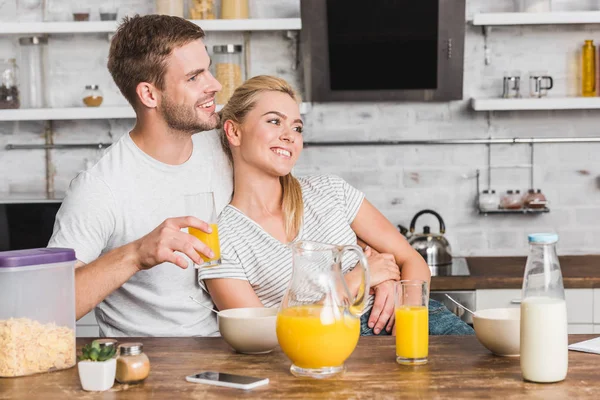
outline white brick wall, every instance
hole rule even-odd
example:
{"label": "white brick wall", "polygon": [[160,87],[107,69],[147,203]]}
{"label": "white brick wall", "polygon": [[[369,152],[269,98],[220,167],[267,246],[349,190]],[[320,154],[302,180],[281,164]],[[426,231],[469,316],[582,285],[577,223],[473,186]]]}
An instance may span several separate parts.
{"label": "white brick wall", "polygon": [[[559,250],[562,254],[599,253],[600,225],[600,144],[546,144],[535,146],[535,186],[543,190],[551,202],[552,213],[539,216],[480,216],[474,212],[475,170],[487,165],[487,148],[479,145],[336,148],[307,148],[295,172],[300,175],[310,173],[337,173],[364,191],[369,199],[393,222],[408,225],[415,212],[427,207],[438,210],[446,221],[448,237],[457,255],[526,255],[526,233],[551,229],[561,235]],[[386,140],[509,137],[599,136],[600,111],[520,112],[494,113],[488,123],[486,113],[475,113],[467,106],[470,96],[491,97],[500,95],[502,74],[506,70],[520,70],[525,81],[529,70],[546,70],[556,79],[552,95],[573,95],[577,93],[579,82],[578,50],[585,38],[600,41],[600,25],[493,28],[488,39],[492,63],[484,65],[484,41],[481,29],[467,25],[465,49],[464,101],[445,103],[344,103],[316,104],[307,116],[306,140]],[[104,92],[106,105],[125,104],[105,68],[108,43],[104,35],[52,36],[49,48],[50,96],[52,107],[71,106],[78,103],[81,91],[86,84],[99,84]],[[43,190],[45,176],[43,151],[4,151],[5,143],[43,143],[41,122],[0,123],[0,192]],[[253,33],[251,74],[274,74],[284,77],[301,89],[301,72],[291,70],[292,48],[282,33]],[[133,120],[119,121],[68,121],[56,123],[56,142],[92,142],[111,141],[130,129]],[[62,150],[53,152],[56,169],[56,190],[64,190],[74,175],[85,166],[85,159],[94,159],[101,154],[96,150]],[[251,0],[251,12],[254,17],[291,17],[299,15],[299,0]],[[505,145],[492,147],[491,162],[496,165],[524,164],[529,162],[528,146]],[[498,191],[514,188],[527,189],[529,171],[503,169],[492,172],[493,186]],[[512,11],[513,0],[467,0],[467,20],[475,12]],[[599,0],[553,0],[553,10],[581,10],[600,9]],[[123,12],[150,12],[154,2],[150,0],[118,1]],[[208,33],[207,45],[231,42],[242,43],[241,34]],[[15,56],[18,49],[14,41],[0,37],[0,58]],[[14,20],[14,0],[0,1],[0,20]],[[78,3],[89,3],[95,20],[100,0],[52,1],[59,8]],[[437,231],[437,222],[428,215],[419,220],[419,229],[426,223]],[[366,59],[362,67],[368,70],[376,69],[376,60]]]}

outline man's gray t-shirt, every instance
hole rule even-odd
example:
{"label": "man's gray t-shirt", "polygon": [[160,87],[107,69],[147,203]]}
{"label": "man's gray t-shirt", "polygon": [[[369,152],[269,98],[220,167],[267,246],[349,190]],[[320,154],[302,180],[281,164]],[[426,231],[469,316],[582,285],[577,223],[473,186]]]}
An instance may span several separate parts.
{"label": "man's gray t-shirt", "polygon": [[[217,132],[211,131],[193,135],[194,148],[191,157],[183,164],[174,166],[159,162],[139,149],[128,134],[123,135],[94,166],[81,173],[72,181],[64,201],[57,215],[53,234],[47,247],[66,247],[75,249],[77,259],[87,264],[113,249],[134,241],[152,231],[167,218],[185,216],[184,195],[213,191],[218,214],[229,203],[233,188],[232,173],[227,159],[221,148]],[[188,258],[189,266],[185,270],[171,263],[165,263],[137,273],[96,307],[95,311],[101,336],[206,336],[219,334],[214,314],[193,302],[189,295],[212,308],[212,301],[197,283],[196,271]]]}

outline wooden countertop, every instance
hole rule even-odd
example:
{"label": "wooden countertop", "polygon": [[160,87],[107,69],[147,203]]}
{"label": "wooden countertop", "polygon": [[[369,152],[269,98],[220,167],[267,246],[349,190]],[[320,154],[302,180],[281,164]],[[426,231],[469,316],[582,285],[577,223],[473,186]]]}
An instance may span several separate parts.
{"label": "wooden countertop", "polygon": [[[431,291],[452,290],[497,289],[520,289],[522,285],[522,280],[527,257],[468,257],[467,261],[471,276],[451,276],[447,277],[439,276],[432,277],[431,284]],[[559,256],[565,288],[600,288],[600,255],[586,255],[582,256]]]}
{"label": "wooden countertop", "polygon": [[[537,384],[522,381],[519,358],[496,357],[482,347],[474,336],[432,336],[430,340],[429,364],[418,367],[399,366],[395,361],[395,342],[393,337],[362,337],[357,348],[348,361],[346,374],[340,378],[322,381],[296,378],[289,373],[290,362],[278,347],[270,354],[255,356],[234,353],[221,338],[154,338],[126,339],[144,342],[144,350],[151,360],[151,374],[144,383],[133,385],[116,384],[110,391],[101,393],[84,392],[81,388],[76,367],[66,370],[20,378],[0,378],[0,399],[30,399],[63,400],[72,398],[83,399],[137,399],[248,398],[325,398],[329,399],[366,398],[434,398],[438,399],[499,398],[505,400],[527,398],[546,399],[597,399],[600,392],[600,374],[597,367],[600,355],[569,351],[569,371],[566,381],[553,384]],[[246,392],[240,390],[185,382],[185,375],[210,370],[270,378],[269,385]],[[570,343],[591,339],[593,335],[569,335]],[[78,349],[92,339],[77,339]]]}

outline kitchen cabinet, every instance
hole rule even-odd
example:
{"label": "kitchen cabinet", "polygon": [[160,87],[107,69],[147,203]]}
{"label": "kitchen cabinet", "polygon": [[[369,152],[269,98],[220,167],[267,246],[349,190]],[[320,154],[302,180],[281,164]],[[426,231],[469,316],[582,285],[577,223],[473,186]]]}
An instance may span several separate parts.
{"label": "kitchen cabinet", "polygon": [[[600,289],[566,289],[565,294],[569,327],[569,333],[593,333],[594,329],[594,324],[597,320],[600,327],[600,321],[598,309],[600,308]],[[483,289],[481,290],[476,290],[476,310],[492,308],[520,307],[521,295],[521,289]]]}
{"label": "kitchen cabinet", "polygon": [[592,324],[569,324],[568,327],[568,334],[587,334],[594,333],[595,326]]}
{"label": "kitchen cabinet", "polygon": [[494,308],[503,308],[520,307],[521,295],[521,289],[483,289],[481,290],[476,290],[476,310],[480,310]]}

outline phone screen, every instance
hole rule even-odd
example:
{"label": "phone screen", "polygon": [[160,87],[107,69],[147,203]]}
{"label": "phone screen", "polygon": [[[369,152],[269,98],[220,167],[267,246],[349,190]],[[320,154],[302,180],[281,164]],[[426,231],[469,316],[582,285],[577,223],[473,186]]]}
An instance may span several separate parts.
{"label": "phone screen", "polygon": [[249,384],[264,380],[263,378],[259,378],[246,376],[237,375],[225,373],[208,371],[193,375],[194,378],[207,380],[214,381],[246,385],[244,384]]}

